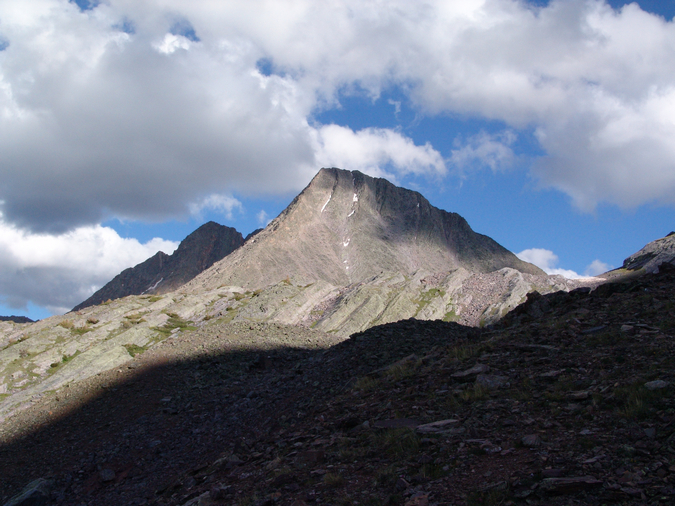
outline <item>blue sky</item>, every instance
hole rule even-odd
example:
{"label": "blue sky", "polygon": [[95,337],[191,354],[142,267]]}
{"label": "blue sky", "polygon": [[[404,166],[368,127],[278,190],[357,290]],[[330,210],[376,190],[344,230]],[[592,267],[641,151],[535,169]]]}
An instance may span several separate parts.
{"label": "blue sky", "polygon": [[675,7],[671,2],[578,0],[556,1],[485,0],[370,3],[347,0],[317,3],[295,1],[238,3],[165,0],[88,2],[7,0],[0,8],[0,154],[0,313],[42,318],[74,306],[123,269],[136,264],[160,250],[168,251],[203,222],[213,220],[248,234],[280,213],[322,165],[359,170],[421,192],[434,206],[463,215],[473,228],[552,272],[581,275],[620,265],[626,256],[675,229],[672,210],[675,203],[675,48]]}

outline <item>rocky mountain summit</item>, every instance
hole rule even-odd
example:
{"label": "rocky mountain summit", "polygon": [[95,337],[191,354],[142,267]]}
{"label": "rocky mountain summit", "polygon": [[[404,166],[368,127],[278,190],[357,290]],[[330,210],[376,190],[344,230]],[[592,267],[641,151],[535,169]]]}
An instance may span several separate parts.
{"label": "rocky mountain summit", "polygon": [[384,179],[371,177],[356,171],[324,168],[281,214],[242,248],[219,262],[190,283],[191,287],[201,290],[226,285],[255,290],[286,280],[301,285],[322,281],[337,286],[347,286],[369,280],[386,272],[410,276],[423,269],[430,273],[445,272],[462,268],[469,272],[484,273],[510,268],[529,274],[545,274],[539,268],[520,259],[488,237],[474,232],[461,216],[435,208],[419,193],[396,186]]}
{"label": "rocky mountain summit", "polygon": [[551,295],[534,294],[495,325],[477,328],[450,322],[409,320],[373,327],[346,340],[313,330],[274,323],[237,323],[214,320],[193,329],[184,327],[125,365],[46,394],[0,426],[0,499],[6,501],[19,492],[43,504],[150,505],[390,505],[413,506],[469,505],[670,504],[675,503],[675,272],[664,263],[657,273]]}
{"label": "rocky mountain summit", "polygon": [[117,299],[131,295],[154,294],[162,294],[175,290],[242,245],[244,240],[241,234],[233,228],[221,225],[211,221],[204,224],[185,238],[170,256],[160,251],[152,257],[136,266],[123,271],[89,298],[72,309],[75,311],[107,301]]}

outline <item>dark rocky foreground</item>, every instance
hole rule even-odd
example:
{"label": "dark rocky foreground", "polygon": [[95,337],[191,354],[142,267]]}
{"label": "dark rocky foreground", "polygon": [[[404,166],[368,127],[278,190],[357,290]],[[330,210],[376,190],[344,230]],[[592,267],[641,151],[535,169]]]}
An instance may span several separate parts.
{"label": "dark rocky foreground", "polygon": [[[324,351],[319,344],[330,344],[330,336],[283,325],[223,325],[181,334],[139,356],[130,369],[114,370],[42,400],[2,425],[0,459],[3,503],[36,478],[43,478],[44,504],[102,505],[151,504],[192,505],[332,505],[661,504],[675,504],[675,273],[662,269],[662,273],[603,286],[590,293],[585,289],[530,299],[495,327],[479,330],[450,323],[409,320],[372,328]],[[292,346],[254,350],[269,337],[282,343],[284,335],[293,335]]]}

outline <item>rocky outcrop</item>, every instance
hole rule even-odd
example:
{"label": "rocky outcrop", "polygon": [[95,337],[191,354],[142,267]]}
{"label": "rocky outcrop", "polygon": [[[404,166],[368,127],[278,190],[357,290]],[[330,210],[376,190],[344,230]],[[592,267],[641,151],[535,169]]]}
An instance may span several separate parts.
{"label": "rocky outcrop", "polygon": [[675,264],[675,232],[672,232],[665,237],[651,242],[639,251],[625,259],[622,268],[627,270],[634,271],[640,269],[650,273],[658,272],[659,266],[664,263]]}
{"label": "rocky outcrop", "polygon": [[241,234],[233,228],[221,225],[214,222],[207,222],[184,239],[174,253],[170,255],[160,252],[140,264],[125,270],[86,300],[75,307],[73,311],[130,295],[153,294],[162,294],[176,289],[187,282],[242,245],[244,241]]}

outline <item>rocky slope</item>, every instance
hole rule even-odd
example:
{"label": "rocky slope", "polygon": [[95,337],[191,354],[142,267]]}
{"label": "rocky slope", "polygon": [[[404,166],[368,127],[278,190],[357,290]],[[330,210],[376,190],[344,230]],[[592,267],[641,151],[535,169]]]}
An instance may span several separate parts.
{"label": "rocky slope", "polygon": [[622,269],[633,271],[641,269],[646,272],[658,272],[660,265],[664,263],[675,264],[675,232],[672,232],[665,237],[651,242],[639,251],[626,259],[623,264]]}
{"label": "rocky slope", "polygon": [[170,292],[181,286],[242,245],[244,241],[242,235],[233,228],[221,225],[214,222],[207,222],[185,238],[171,255],[160,252],[140,264],[125,270],[83,302],[75,307],[73,311],[130,295],[159,294]]}
{"label": "rocky slope", "polygon": [[527,504],[537,505],[668,504],[675,502],[675,374],[675,272],[662,266],[659,273],[598,287],[540,296],[534,295],[495,326],[478,329],[445,322],[408,320],[375,327],[337,344],[330,335],[278,324],[227,323],[213,319],[199,329],[184,328],[124,366],[47,394],[1,426],[0,469],[0,499],[6,501],[32,481],[35,499],[42,497],[46,504],[149,505],[401,505],[405,506]]}

